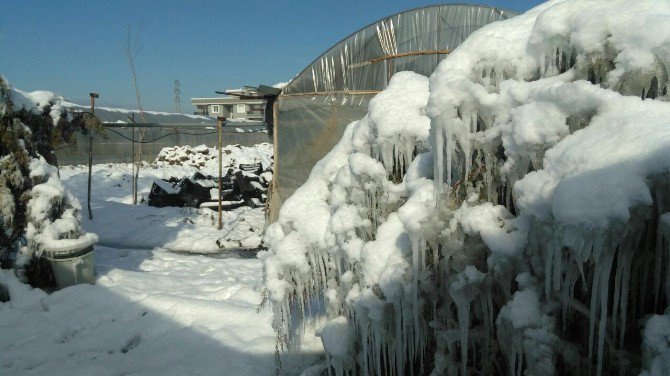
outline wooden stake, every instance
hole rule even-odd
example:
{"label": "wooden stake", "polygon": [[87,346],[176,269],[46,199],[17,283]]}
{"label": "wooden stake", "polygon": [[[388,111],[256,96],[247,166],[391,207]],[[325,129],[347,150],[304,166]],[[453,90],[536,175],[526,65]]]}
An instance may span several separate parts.
{"label": "wooden stake", "polygon": [[218,137],[218,200],[218,230],[222,230],[222,127],[226,117],[217,117]]}

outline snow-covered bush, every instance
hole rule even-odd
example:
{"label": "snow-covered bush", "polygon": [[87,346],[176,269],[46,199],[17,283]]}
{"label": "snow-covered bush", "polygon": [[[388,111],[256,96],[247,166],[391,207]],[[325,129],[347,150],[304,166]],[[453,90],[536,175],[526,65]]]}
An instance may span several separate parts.
{"label": "snow-covered bush", "polygon": [[647,368],[651,375],[667,366],[667,347],[652,334],[644,334],[647,357],[641,358],[640,320],[651,314],[662,314],[670,301],[670,232],[668,191],[670,187],[670,106],[667,92],[670,63],[670,3],[652,2],[555,0],[542,5],[518,17],[484,27],[455,49],[428,79],[409,72],[396,73],[386,90],[372,100],[366,117],[349,125],[341,141],[313,170],[307,183],[283,204],[278,221],[266,231],[265,280],[274,311],[279,345],[290,345],[298,332],[290,323],[294,314],[307,315],[315,299],[325,300],[327,322],[321,332],[329,366],[337,374],[526,374],[530,375],[635,373]]}
{"label": "snow-covered bush", "polygon": [[[95,234],[86,234],[80,229],[79,203],[64,187],[58,178],[57,169],[47,163],[41,153],[51,155],[54,135],[64,133],[51,129],[59,126],[68,127],[71,121],[61,118],[63,114],[57,98],[46,92],[33,93],[28,97],[21,95],[12,95],[12,91],[4,78],[0,77],[0,199],[1,206],[0,210],[0,255],[5,269],[14,265],[31,271],[44,252],[52,252],[91,245],[97,240]],[[23,248],[19,240],[24,236],[27,243]],[[18,254],[13,252],[21,247]],[[26,98],[33,100],[27,103]]]}

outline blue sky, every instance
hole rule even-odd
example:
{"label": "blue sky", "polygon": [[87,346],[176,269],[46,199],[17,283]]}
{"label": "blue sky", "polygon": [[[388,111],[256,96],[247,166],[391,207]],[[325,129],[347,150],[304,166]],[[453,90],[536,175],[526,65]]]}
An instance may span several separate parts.
{"label": "blue sky", "polygon": [[[79,103],[87,103],[89,91],[99,91],[101,105],[134,108],[134,93],[128,64],[123,55],[128,27],[139,30],[142,47],[136,58],[138,80],[145,109],[168,111],[174,110],[174,79],[180,79],[182,108],[184,112],[192,112],[189,97],[215,96],[214,91],[246,85],[271,84],[289,80],[320,54],[347,35],[381,18],[407,9],[444,2],[387,0],[367,1],[304,1],[300,0],[288,1],[219,1],[175,0],[153,1],[136,0],[94,1],[56,1],[0,0],[0,71],[14,87],[28,91],[43,89],[53,91]],[[543,1],[481,0],[477,3],[523,12]]]}

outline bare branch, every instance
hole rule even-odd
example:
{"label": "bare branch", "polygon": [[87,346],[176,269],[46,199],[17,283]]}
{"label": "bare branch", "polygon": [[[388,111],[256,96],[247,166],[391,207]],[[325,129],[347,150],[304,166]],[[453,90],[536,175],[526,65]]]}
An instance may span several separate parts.
{"label": "bare branch", "polygon": [[[137,77],[135,65],[135,58],[141,49],[140,36],[141,27],[138,27],[137,33],[132,32],[130,25],[128,25],[127,34],[127,43],[125,51],[125,55],[131,70],[132,80],[136,95],[137,105],[141,120],[142,123],[146,123],[143,109],[141,101],[141,95],[137,81]],[[134,164],[133,169],[134,170],[133,177],[133,204],[137,204],[137,185],[140,165],[142,157],[142,143],[140,143],[138,147],[137,160],[135,155],[133,155]],[[140,132],[140,141],[144,140],[146,130],[143,128]]]}

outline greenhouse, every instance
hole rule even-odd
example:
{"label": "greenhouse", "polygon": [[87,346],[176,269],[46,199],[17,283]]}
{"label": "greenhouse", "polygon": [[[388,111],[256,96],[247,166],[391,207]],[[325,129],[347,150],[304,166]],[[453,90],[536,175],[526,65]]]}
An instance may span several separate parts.
{"label": "greenhouse", "polygon": [[346,37],[311,63],[284,88],[276,103],[274,127],[275,163],[275,176],[270,200],[270,220],[275,221],[280,206],[299,187],[306,181],[313,167],[339,140],[347,124],[364,116],[367,112],[369,100],[386,87],[389,80],[394,73],[404,71],[413,71],[429,77],[442,59],[476,30],[490,23],[510,18],[517,14],[506,10],[491,7],[459,4],[432,6],[410,10],[384,18]]}

